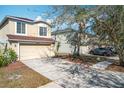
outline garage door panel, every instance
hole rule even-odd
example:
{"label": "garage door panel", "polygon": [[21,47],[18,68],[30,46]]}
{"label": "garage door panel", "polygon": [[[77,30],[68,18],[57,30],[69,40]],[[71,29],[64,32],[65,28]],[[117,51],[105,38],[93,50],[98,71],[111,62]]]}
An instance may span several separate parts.
{"label": "garage door panel", "polygon": [[23,60],[29,59],[38,58],[50,56],[51,52],[50,47],[50,45],[44,45],[46,46],[42,45],[20,45],[20,59]]}

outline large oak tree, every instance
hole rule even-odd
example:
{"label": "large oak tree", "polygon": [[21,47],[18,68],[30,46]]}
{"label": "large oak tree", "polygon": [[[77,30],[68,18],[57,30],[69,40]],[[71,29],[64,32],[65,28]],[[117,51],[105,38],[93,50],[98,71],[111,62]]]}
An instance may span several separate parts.
{"label": "large oak tree", "polygon": [[109,44],[110,42],[112,46],[113,45],[116,49],[119,57],[119,62],[121,66],[124,66],[124,6],[119,6],[119,5],[117,6],[97,6],[95,10],[95,14],[93,15],[95,20],[94,31],[97,32],[95,33],[99,35],[101,39],[105,40],[105,39],[109,40]]}

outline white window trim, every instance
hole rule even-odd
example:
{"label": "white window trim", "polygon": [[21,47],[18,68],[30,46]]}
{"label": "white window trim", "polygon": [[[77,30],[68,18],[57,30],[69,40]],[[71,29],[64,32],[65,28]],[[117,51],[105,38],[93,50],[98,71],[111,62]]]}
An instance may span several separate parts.
{"label": "white window trim", "polygon": [[18,35],[27,35],[27,25],[24,21],[25,25],[25,34],[19,33],[17,33],[17,22],[15,22],[15,34]]}
{"label": "white window trim", "polygon": [[46,27],[44,26],[38,26],[38,37],[48,37],[49,39],[48,34],[48,28],[46,26],[47,31],[47,35],[45,36],[41,36],[40,33],[40,27]]}

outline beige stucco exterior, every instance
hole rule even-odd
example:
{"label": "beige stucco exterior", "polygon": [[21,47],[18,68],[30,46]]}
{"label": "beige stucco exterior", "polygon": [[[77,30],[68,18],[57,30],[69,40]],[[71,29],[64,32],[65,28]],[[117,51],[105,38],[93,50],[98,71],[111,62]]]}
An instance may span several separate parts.
{"label": "beige stucco exterior", "polygon": [[[73,54],[74,50],[74,46],[69,43],[68,40],[68,36],[73,33],[69,31],[65,31],[65,32],[53,34],[52,37],[53,37],[57,40],[56,41],[54,49],[56,51],[61,54]],[[88,45],[84,45],[80,46],[80,54],[88,54],[90,50],[91,46],[90,44]],[[83,38],[82,40],[86,42],[90,39],[92,38],[90,38],[86,35],[85,39]],[[59,41],[59,45],[58,52],[57,50],[58,43]]]}
{"label": "beige stucco exterior", "polygon": [[[54,54],[53,50],[52,49],[51,44],[47,45],[35,44],[32,45],[31,43],[29,44],[30,43],[26,44],[26,42],[24,46],[24,44],[21,44],[21,42],[9,42],[7,36],[7,34],[16,35],[20,35],[16,33],[17,20],[16,22],[16,20],[12,20],[8,19],[4,24],[5,25],[1,27],[0,32],[0,42],[2,42],[7,43],[8,47],[8,48],[12,48],[17,53],[18,57],[20,57],[21,60],[36,58],[46,57],[47,55],[49,56],[53,56]],[[51,38],[51,27],[48,25],[44,23],[34,23],[36,24],[26,23],[25,21],[26,27],[26,34],[23,36],[27,36],[40,37]],[[39,36],[39,29],[40,25],[42,27],[47,27],[47,36]],[[4,48],[3,45],[2,48]],[[1,45],[0,47],[1,49]]]}
{"label": "beige stucco exterior", "polygon": [[9,21],[7,21],[6,23],[5,21],[5,25],[0,29],[0,41],[2,42],[6,42],[7,38],[6,34],[7,34],[11,33],[9,31]]}
{"label": "beige stucco exterior", "polygon": [[48,25],[41,23],[37,24],[33,24],[35,25],[29,24],[26,25],[27,34],[28,36],[32,36],[39,37],[39,29],[40,26],[45,27],[47,27],[47,36],[40,36],[41,37],[46,37],[50,38],[51,36],[51,29]]}
{"label": "beige stucco exterior", "polygon": [[[46,24],[42,23],[38,23],[34,24],[26,23],[26,36],[42,37],[51,38],[51,27]],[[16,34],[14,35],[18,34],[16,32],[16,26],[17,22],[13,20],[8,20],[5,24],[0,30],[0,38],[4,39],[8,39],[6,38],[6,34],[14,34],[12,35]],[[47,36],[39,36],[39,28],[40,26],[45,27],[47,27]]]}

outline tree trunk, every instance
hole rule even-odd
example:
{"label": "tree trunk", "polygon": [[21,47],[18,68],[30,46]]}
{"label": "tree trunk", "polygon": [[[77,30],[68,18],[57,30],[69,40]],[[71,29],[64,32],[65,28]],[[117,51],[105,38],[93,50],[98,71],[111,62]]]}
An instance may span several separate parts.
{"label": "tree trunk", "polygon": [[80,56],[80,52],[81,40],[81,34],[84,34],[82,32],[85,27],[85,19],[84,21],[79,23],[79,27],[78,38],[77,51],[77,56]]}
{"label": "tree trunk", "polygon": [[120,65],[124,67],[124,56],[120,57],[119,58]]}
{"label": "tree trunk", "polygon": [[84,22],[80,22],[79,25],[79,30],[77,38],[77,43],[76,52],[76,56],[80,56],[80,51],[81,41],[81,37],[82,31],[85,26],[84,27]]}
{"label": "tree trunk", "polygon": [[123,53],[119,53],[119,61],[120,65],[124,67],[124,54]]}
{"label": "tree trunk", "polygon": [[77,52],[77,56],[80,56],[80,45],[78,44]]}
{"label": "tree trunk", "polygon": [[124,68],[124,50],[122,46],[120,46],[117,50],[119,59],[119,63],[121,67],[122,65]]}
{"label": "tree trunk", "polygon": [[74,55],[76,54],[76,50],[77,48],[75,44],[73,54]]}
{"label": "tree trunk", "polygon": [[4,54],[7,50],[7,42],[5,45],[4,52],[3,52]]}
{"label": "tree trunk", "polygon": [[80,56],[80,52],[81,40],[81,32],[78,33],[78,38],[77,51],[77,56]]}

